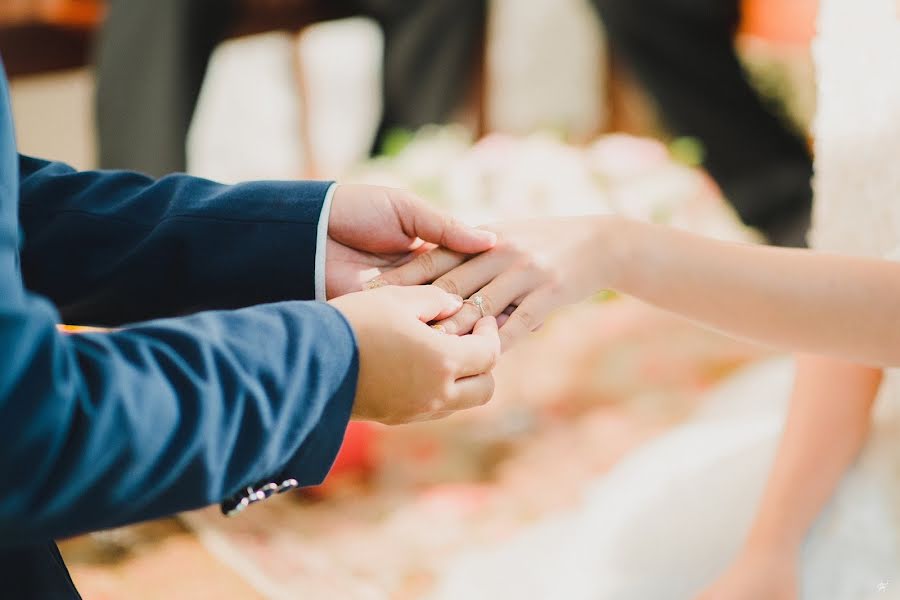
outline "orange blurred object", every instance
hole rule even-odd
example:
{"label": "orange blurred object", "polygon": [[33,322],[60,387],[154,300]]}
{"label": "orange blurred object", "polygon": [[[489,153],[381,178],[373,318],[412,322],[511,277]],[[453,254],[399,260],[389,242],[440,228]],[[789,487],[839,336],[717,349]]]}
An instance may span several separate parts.
{"label": "orange blurred object", "polygon": [[347,475],[364,475],[369,473],[376,467],[375,452],[375,445],[378,435],[378,431],[373,423],[352,421],[348,425],[342,446],[336,458],[333,466],[329,474],[329,478]]}
{"label": "orange blurred object", "polygon": [[56,327],[62,333],[70,334],[87,333],[101,333],[113,331],[114,329],[84,326],[70,325],[61,324]]}
{"label": "orange blurred object", "polygon": [[105,3],[100,0],[43,0],[36,3],[40,18],[44,22],[61,26],[78,27],[96,27],[102,20],[105,10]]}
{"label": "orange blurred object", "polygon": [[40,24],[49,26],[82,28],[93,29],[101,24],[106,8],[106,2],[102,0],[6,0],[0,4],[0,24],[7,25],[29,25]]}
{"label": "orange blurred object", "polygon": [[742,15],[739,33],[775,42],[805,45],[811,42],[815,34],[819,0],[742,0]]}

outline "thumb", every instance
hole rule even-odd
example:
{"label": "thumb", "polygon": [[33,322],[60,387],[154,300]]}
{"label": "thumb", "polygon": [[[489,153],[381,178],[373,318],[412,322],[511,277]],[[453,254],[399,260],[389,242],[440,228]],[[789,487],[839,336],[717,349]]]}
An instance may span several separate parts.
{"label": "thumb", "polygon": [[498,327],[498,322],[495,317],[488,315],[478,320],[475,325],[471,335],[488,339],[496,360],[501,353],[501,342]]}
{"label": "thumb", "polygon": [[399,210],[400,215],[405,231],[408,235],[417,237],[427,242],[433,243],[459,253],[470,254],[480,253],[491,249],[496,243],[496,234],[469,226],[454,218],[430,206],[418,198],[410,195],[406,197]]}
{"label": "thumb", "polygon": [[497,340],[499,351],[499,346],[498,323],[495,317],[488,315],[478,320],[471,334]]}
{"label": "thumb", "polygon": [[394,288],[414,310],[419,320],[425,323],[436,320],[442,320],[457,313],[463,304],[463,300],[460,296],[448,293],[436,286],[430,285],[403,287]]}

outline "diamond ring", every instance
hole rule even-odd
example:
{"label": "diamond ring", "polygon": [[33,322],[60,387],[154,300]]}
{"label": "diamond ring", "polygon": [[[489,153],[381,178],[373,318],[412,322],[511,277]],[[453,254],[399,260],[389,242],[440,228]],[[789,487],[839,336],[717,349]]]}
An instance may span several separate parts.
{"label": "diamond ring", "polygon": [[480,313],[482,318],[488,315],[484,304],[484,298],[480,295],[476,295],[464,301],[464,303],[470,303],[477,307]]}

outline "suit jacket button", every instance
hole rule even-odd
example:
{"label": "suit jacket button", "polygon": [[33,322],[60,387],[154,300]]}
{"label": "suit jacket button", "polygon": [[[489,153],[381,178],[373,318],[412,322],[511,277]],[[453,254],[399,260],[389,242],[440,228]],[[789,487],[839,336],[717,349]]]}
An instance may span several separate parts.
{"label": "suit jacket button", "polygon": [[300,485],[296,479],[287,479],[278,486],[277,493],[283,493],[296,488]]}
{"label": "suit jacket button", "polygon": [[274,483],[269,483],[259,488],[256,492],[256,499],[261,500],[266,499],[278,492],[279,486]]}
{"label": "suit jacket button", "polygon": [[238,515],[249,506],[250,502],[249,498],[243,497],[238,501],[230,501],[227,503],[223,503],[222,508],[223,511],[226,516],[231,517]]}

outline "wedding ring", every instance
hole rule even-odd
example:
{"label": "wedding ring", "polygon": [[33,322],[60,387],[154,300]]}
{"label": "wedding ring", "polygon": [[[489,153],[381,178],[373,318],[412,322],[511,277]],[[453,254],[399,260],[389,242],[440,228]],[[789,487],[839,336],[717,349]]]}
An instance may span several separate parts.
{"label": "wedding ring", "polygon": [[368,291],[384,287],[387,285],[384,281],[377,279],[366,282],[363,286],[364,291]]}
{"label": "wedding ring", "polygon": [[484,298],[480,295],[475,295],[470,298],[465,300],[464,303],[471,303],[479,309],[480,314],[482,318],[487,316],[486,309],[484,305]]}

